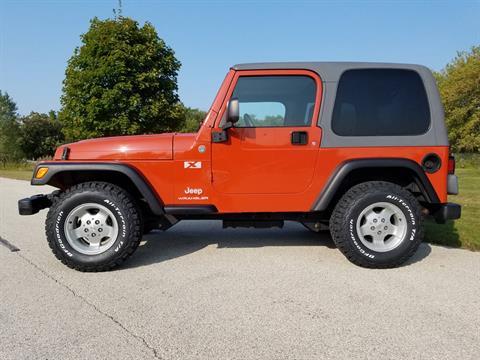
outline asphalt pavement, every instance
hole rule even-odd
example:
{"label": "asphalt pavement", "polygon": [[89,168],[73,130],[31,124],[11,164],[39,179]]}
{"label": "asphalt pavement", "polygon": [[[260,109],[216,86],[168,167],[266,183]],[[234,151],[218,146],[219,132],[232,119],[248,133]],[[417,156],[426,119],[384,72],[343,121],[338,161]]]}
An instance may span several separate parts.
{"label": "asphalt pavement", "polygon": [[34,216],[18,216],[17,199],[43,192],[51,192],[51,188],[31,187],[28,182],[0,178],[0,237],[6,241],[0,242],[0,359],[328,359],[480,359],[480,253],[423,244],[417,253],[404,267],[387,270],[363,269],[348,262],[334,246],[327,234],[313,234],[297,223],[287,223],[284,229],[222,229],[219,221],[182,221],[166,232],[155,232],[146,236],[136,253],[118,270],[102,273],[82,273],[65,267],[51,253],[44,235],[45,210]]}

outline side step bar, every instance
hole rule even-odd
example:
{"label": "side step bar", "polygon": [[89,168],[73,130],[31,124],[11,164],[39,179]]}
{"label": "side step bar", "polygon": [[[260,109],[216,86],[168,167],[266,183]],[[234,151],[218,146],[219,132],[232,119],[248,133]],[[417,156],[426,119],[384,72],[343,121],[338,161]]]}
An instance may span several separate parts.
{"label": "side step bar", "polygon": [[270,228],[274,227],[283,228],[284,222],[283,220],[271,221],[273,220],[263,221],[259,221],[251,220],[253,221],[245,220],[223,220],[223,228],[230,228],[228,227],[237,228],[241,227],[246,228],[251,228],[249,227],[258,228]]}

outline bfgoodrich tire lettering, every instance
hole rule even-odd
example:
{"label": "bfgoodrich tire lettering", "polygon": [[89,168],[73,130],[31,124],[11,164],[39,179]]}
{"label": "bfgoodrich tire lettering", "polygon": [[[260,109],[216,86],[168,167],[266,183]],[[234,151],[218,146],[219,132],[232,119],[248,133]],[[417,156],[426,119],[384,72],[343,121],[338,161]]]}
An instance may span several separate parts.
{"label": "bfgoodrich tire lettering", "polygon": [[[421,208],[417,200],[410,192],[395,184],[386,182],[375,181],[360,184],[353,187],[343,196],[337,204],[332,214],[330,225],[332,237],[339,250],[352,262],[363,267],[378,268],[388,268],[395,267],[403,263],[412,256],[417,249],[423,238],[423,232]],[[357,225],[362,212],[374,204],[382,204],[388,208],[399,210],[396,218],[392,217],[393,221],[402,221],[402,239],[389,250],[388,246],[377,248],[368,244],[368,238],[359,233]],[[388,233],[383,237],[389,241]],[[376,224],[371,224],[373,229]],[[380,205],[379,214],[381,209]]]}
{"label": "bfgoodrich tire lettering", "polygon": [[[82,271],[103,271],[111,269],[119,265],[135,251],[141,239],[141,223],[140,210],[132,197],[124,190],[117,186],[108,183],[98,182],[89,182],[76,185],[68,189],[56,198],[47,216],[46,225],[46,234],[49,245],[56,257],[69,267]],[[109,246],[105,247],[105,251],[93,254],[77,251],[68,240],[65,233],[65,222],[70,212],[83,204],[98,204],[98,207],[109,209],[108,213],[115,217],[114,222],[119,226]]]}

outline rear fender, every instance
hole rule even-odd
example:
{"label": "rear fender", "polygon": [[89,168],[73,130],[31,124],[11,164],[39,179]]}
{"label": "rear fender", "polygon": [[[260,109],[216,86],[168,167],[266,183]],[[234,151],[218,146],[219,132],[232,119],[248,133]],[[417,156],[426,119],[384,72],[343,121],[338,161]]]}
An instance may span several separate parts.
{"label": "rear fender", "polygon": [[413,176],[413,180],[420,190],[423,196],[428,203],[435,204],[440,203],[437,193],[420,165],[413,160],[398,158],[370,158],[366,159],[360,159],[348,161],[338,166],[336,170],[329,180],[321,193],[315,201],[312,207],[312,211],[324,211],[330,206],[338,191],[341,191],[342,185],[348,178],[352,171],[360,169],[383,169],[387,172],[391,169],[401,169],[407,171]]}

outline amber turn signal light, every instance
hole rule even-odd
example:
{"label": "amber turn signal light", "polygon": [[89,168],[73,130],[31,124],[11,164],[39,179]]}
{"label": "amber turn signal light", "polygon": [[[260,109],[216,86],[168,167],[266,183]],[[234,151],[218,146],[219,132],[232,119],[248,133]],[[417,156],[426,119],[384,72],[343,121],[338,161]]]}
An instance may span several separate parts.
{"label": "amber turn signal light", "polygon": [[38,168],[38,169],[36,173],[35,178],[40,179],[44,177],[47,173],[48,171],[48,167],[42,167]]}

